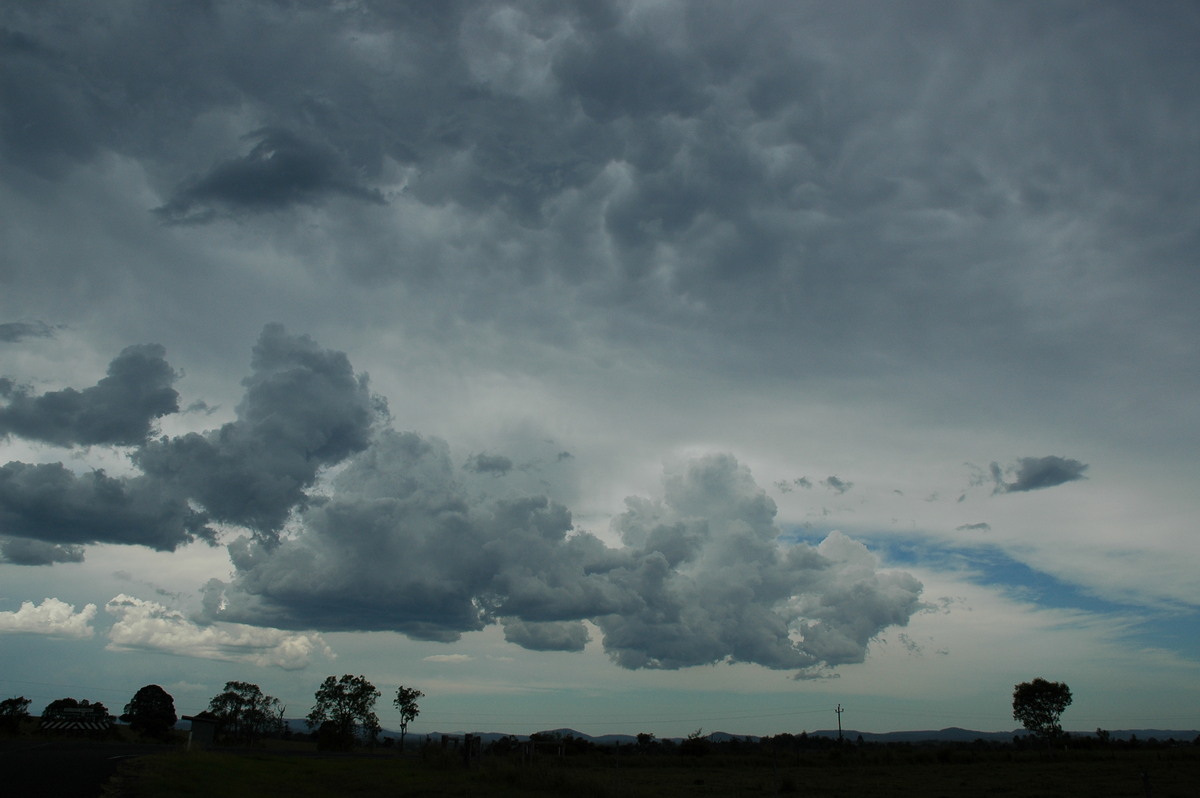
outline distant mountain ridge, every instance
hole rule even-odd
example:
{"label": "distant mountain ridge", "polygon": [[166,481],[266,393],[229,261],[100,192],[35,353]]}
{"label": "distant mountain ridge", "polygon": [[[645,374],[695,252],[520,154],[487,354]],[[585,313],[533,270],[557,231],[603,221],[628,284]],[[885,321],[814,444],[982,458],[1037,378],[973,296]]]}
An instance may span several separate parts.
{"label": "distant mountain ridge", "polygon": [[[970,742],[981,740],[988,742],[1011,742],[1014,737],[1025,737],[1028,733],[1024,728],[1011,731],[988,732],[951,727],[938,730],[920,730],[879,733],[844,730],[840,733],[844,739],[853,742],[861,735],[865,743]],[[1110,740],[1128,740],[1134,737],[1142,741],[1153,739],[1164,741],[1172,739],[1182,742],[1191,742],[1200,736],[1200,730],[1133,729],[1129,730],[1109,730]],[[621,734],[591,735],[569,728],[559,728],[535,733],[545,735],[570,736],[600,745],[637,744],[636,735]],[[714,742],[737,740],[759,741],[763,736],[734,734],[719,730],[703,736]],[[487,743],[505,736],[527,741],[532,735],[493,733],[475,733]],[[817,730],[805,733],[810,737],[838,738],[838,730]],[[1072,737],[1096,737],[1095,730],[1066,732]],[[660,739],[681,742],[684,737],[669,737]],[[428,735],[437,738],[443,734],[436,731]],[[449,734],[460,736],[466,733],[460,731]]]}
{"label": "distant mountain ridge", "polygon": [[[918,730],[877,733],[846,729],[841,732],[843,738],[854,743],[861,734],[864,742],[881,743],[958,742],[969,743],[977,740],[1002,743],[1011,742],[1014,737],[1023,737],[1029,733],[1024,729],[990,732],[971,730],[958,727],[950,727],[938,730]],[[1172,739],[1183,742],[1191,742],[1200,736],[1200,730],[1128,729],[1124,730],[1109,730],[1110,739],[1124,741],[1133,738],[1143,741],[1153,739],[1164,741]],[[637,743],[636,734],[616,734],[592,735],[570,728],[564,727],[535,733],[543,735],[571,736],[599,745],[628,745]],[[439,739],[444,735],[461,737],[467,733],[476,734],[487,744],[506,737],[527,741],[533,735],[498,732],[466,732],[461,730],[452,732],[408,733],[408,740],[413,741],[428,737]],[[761,735],[734,734],[722,731],[715,731],[703,736],[714,742],[725,742],[733,739],[755,741],[761,740]],[[286,719],[286,724],[291,731],[305,733],[310,731],[304,719]],[[803,732],[810,737],[837,738],[839,733],[835,728]],[[1095,730],[1087,731],[1068,731],[1071,737],[1096,737]],[[399,739],[399,731],[384,729],[382,735]],[[668,737],[659,739],[681,742],[684,737]],[[186,721],[179,721],[179,728],[187,728]]]}

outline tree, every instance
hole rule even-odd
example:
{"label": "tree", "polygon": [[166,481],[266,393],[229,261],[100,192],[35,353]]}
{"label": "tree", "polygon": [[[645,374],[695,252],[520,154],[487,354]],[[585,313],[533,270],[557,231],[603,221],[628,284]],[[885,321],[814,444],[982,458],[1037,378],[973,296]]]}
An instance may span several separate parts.
{"label": "tree", "polygon": [[21,697],[14,697],[0,701],[0,727],[14,733],[19,732],[21,721],[29,717],[28,707],[32,699]]}
{"label": "tree", "polygon": [[238,742],[249,743],[268,734],[281,731],[283,724],[282,718],[283,708],[279,700],[262,692],[258,685],[240,681],[230,681],[225,684],[224,692],[210,700],[208,711],[218,719],[222,734]]}
{"label": "tree", "polygon": [[376,700],[382,693],[364,677],[347,674],[338,679],[332,676],[327,677],[315,693],[316,702],[306,719],[309,729],[318,729],[318,747],[339,749],[352,747],[356,737],[355,728],[361,726],[363,737],[373,743],[381,727],[373,709]]}
{"label": "tree", "polygon": [[393,703],[400,712],[400,748],[403,752],[405,737],[409,723],[417,717],[420,712],[417,701],[424,696],[423,692],[417,689],[400,686]]}
{"label": "tree", "polygon": [[1031,682],[1026,682],[1015,685],[1013,696],[1013,718],[1022,723],[1023,727],[1039,738],[1049,741],[1061,734],[1062,730],[1059,721],[1061,714],[1072,703],[1072,696],[1069,688],[1065,683],[1051,682],[1041,678],[1036,678]]}
{"label": "tree", "polygon": [[147,736],[166,739],[177,720],[173,697],[159,685],[151,684],[140,688],[124,709],[121,720],[129,724],[134,731]]}

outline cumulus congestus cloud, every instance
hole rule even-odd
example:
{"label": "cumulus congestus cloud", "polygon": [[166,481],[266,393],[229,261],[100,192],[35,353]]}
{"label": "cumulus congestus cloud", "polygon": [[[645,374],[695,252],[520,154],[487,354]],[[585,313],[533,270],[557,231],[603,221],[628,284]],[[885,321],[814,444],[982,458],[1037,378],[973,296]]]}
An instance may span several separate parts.
{"label": "cumulus congestus cloud", "polygon": [[[170,551],[197,538],[216,542],[215,523],[241,527],[245,532],[227,546],[235,571],[229,582],[211,581],[205,591],[205,620],[295,630],[392,630],[420,640],[448,641],[497,623],[511,642],[535,650],[581,651],[597,628],[605,651],[623,668],[672,669],[733,660],[804,673],[863,660],[870,641],[889,625],[903,625],[920,606],[921,584],[908,574],[883,570],[864,546],[836,532],[817,545],[782,542],[774,503],[733,456],[715,453],[666,470],[661,499],[633,497],[612,524],[619,546],[574,526],[571,511],[549,494],[573,457],[543,458],[519,469],[505,453],[479,453],[457,467],[447,442],[382,427],[388,411],[344,353],[323,349],[310,339],[268,324],[256,343],[236,418],[217,429],[145,441],[129,454],[137,473],[117,477],[98,470],[79,475],[60,463],[0,466],[0,532],[6,561],[42,564],[79,559],[82,544],[113,541]],[[156,647],[185,625],[147,605],[126,602],[108,609],[124,618],[114,645]],[[254,635],[185,629],[211,657]],[[158,369],[131,369],[150,386],[174,375],[156,349],[125,350],[154,356]],[[319,502],[309,494],[327,468],[343,464]],[[138,379],[131,378],[126,393],[137,396]],[[292,646],[291,638],[263,643]]]}
{"label": "cumulus congestus cloud", "polygon": [[450,641],[492,623],[502,624],[507,640],[534,650],[581,650],[590,638],[585,621],[599,627],[606,652],[622,667],[671,669],[727,661],[751,662],[778,669],[806,670],[863,661],[869,641],[889,625],[903,625],[920,607],[921,584],[907,574],[879,570],[877,560],[863,546],[836,532],[819,545],[781,545],[774,506],[746,469],[728,454],[701,458],[666,474],[664,499],[629,498],[627,511],[613,522],[625,545],[611,548],[594,535],[574,528],[569,510],[544,496],[494,500],[471,497],[456,481],[447,443],[410,433],[386,432],[338,476],[332,499],[303,513],[301,531],[272,549],[245,537],[230,546],[237,573],[230,582],[210,582],[206,602],[212,618],[296,629],[397,631],[418,639]]}

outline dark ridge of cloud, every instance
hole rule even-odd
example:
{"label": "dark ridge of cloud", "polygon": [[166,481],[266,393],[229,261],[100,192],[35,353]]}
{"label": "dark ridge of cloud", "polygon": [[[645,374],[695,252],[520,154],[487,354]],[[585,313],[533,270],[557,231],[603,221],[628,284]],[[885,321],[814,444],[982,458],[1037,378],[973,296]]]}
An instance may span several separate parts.
{"label": "dark ridge of cloud", "polygon": [[528,622],[517,619],[502,619],[505,640],[530,650],[541,651],[565,651],[576,652],[583,651],[590,639],[590,635],[585,625],[578,621],[554,622]]}
{"label": "dark ridge of cloud", "polygon": [[585,619],[600,627],[606,652],[622,667],[671,669],[723,661],[755,662],[772,668],[800,670],[862,661],[869,641],[890,624],[904,624],[920,606],[921,584],[907,574],[878,571],[876,559],[861,545],[835,532],[817,547],[801,544],[780,548],[774,505],[737,460],[727,455],[705,457],[664,475],[665,499],[628,498],[628,511],[613,523],[625,546],[612,549],[590,533],[574,529],[569,510],[543,496],[497,500],[467,496],[455,479],[447,444],[415,434],[385,431],[337,476],[330,499],[303,512],[298,533],[269,548],[244,537],[229,546],[236,571],[230,583],[210,582],[204,603],[210,618],[299,629],[397,631],[418,639],[453,641],[465,632],[500,622],[512,642],[541,650],[579,650],[586,642]]}
{"label": "dark ridge of cloud", "polygon": [[44,541],[24,538],[2,537],[0,541],[0,561],[16,565],[39,566],[59,563],[82,562],[84,558],[83,546],[77,545],[66,545],[50,543]]}
{"label": "dark ridge of cloud", "polygon": [[80,391],[69,388],[32,397],[27,388],[14,385],[10,380],[0,380],[0,396],[7,400],[7,404],[0,408],[0,435],[12,435],[62,446],[107,444],[112,445],[136,445],[145,441],[151,433],[153,420],[178,411],[178,394],[172,386],[179,376],[165,360],[163,347],[154,344],[127,347],[109,365],[106,376],[94,386]]}
{"label": "dark ridge of cloud", "polygon": [[140,545],[162,551],[173,551],[179,546],[198,539],[215,541],[215,532],[208,527],[205,514],[192,509],[184,499],[164,490],[160,483],[146,478],[112,478],[99,470],[78,476],[59,463],[31,465],[16,461],[0,467],[0,534],[65,545],[97,543],[101,542]]}
{"label": "dark ridge of cloud", "polygon": [[840,495],[843,494],[852,488],[854,483],[844,480],[835,475],[832,475],[821,481],[821,484]]}
{"label": "dark ridge of cloud", "polygon": [[171,224],[209,222],[223,214],[256,213],[283,209],[296,204],[316,204],[326,197],[338,195],[377,204],[386,204],[381,192],[358,185],[347,167],[332,149],[304,141],[287,130],[265,127],[245,137],[257,141],[247,156],[223,162],[178,190],[165,204],[154,211],[163,220]]}
{"label": "dark ridge of cloud", "polygon": [[986,522],[979,522],[977,523],[966,524],[956,527],[956,531],[991,531],[991,525]]}
{"label": "dark ridge of cloud", "polygon": [[[1087,478],[1083,475],[1089,466],[1077,460],[1056,456],[1044,457],[1027,457],[1019,459],[1016,465],[1003,470],[997,463],[993,462],[990,467],[990,473],[995,484],[994,493],[1024,492],[1052,487]],[[1006,482],[1002,476],[1006,472],[1014,475],[1012,481]]]}
{"label": "dark ridge of cloud", "polygon": [[46,338],[54,336],[54,328],[43,322],[38,321],[34,322],[18,322],[0,323],[0,343],[15,343],[28,338]]}
{"label": "dark ridge of cloud", "polygon": [[245,526],[271,540],[294,508],[303,504],[321,469],[336,464],[368,446],[375,424],[387,416],[384,400],[370,393],[366,375],[356,375],[346,354],[322,349],[307,336],[292,336],[279,324],[266,326],[253,350],[251,376],[242,381],[247,391],[237,410],[237,419],[216,430],[150,442],[134,453],[133,460],[148,478],[200,503],[214,520]]}
{"label": "dark ridge of cloud", "polygon": [[501,476],[514,469],[514,462],[509,458],[504,456],[484,453],[472,454],[462,466],[466,470],[480,474],[491,474],[495,476]]}

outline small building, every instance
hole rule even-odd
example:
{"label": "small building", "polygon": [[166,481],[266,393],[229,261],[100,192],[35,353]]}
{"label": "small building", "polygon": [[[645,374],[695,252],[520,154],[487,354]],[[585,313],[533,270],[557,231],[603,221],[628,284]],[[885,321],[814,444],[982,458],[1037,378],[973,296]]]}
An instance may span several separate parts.
{"label": "small building", "polygon": [[192,750],[193,746],[203,750],[213,744],[219,724],[218,718],[207,712],[202,712],[194,716],[183,715],[181,720],[190,721],[190,727],[187,744],[187,750]]}

